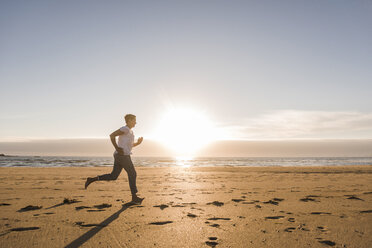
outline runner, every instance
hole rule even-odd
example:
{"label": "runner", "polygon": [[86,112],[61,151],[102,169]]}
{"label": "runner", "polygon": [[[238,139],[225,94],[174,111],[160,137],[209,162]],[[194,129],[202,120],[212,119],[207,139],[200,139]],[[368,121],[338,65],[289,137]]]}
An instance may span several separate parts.
{"label": "runner", "polygon": [[[87,177],[85,185],[85,190],[92,183],[96,181],[107,181],[116,180],[120,174],[123,168],[124,168],[128,175],[128,179],[131,192],[132,196],[132,202],[137,203],[141,203],[144,198],[141,198],[137,196],[136,178],[137,174],[131,159],[131,152],[132,148],[141,144],[143,140],[143,137],[140,137],[136,143],[134,143],[134,134],[132,130],[136,124],[136,116],[131,114],[126,114],[125,119],[126,125],[115,131],[110,135],[111,142],[115,148],[114,157],[114,164],[112,172],[109,174],[100,175],[95,177]],[[118,142],[116,142],[116,138],[118,135]]]}

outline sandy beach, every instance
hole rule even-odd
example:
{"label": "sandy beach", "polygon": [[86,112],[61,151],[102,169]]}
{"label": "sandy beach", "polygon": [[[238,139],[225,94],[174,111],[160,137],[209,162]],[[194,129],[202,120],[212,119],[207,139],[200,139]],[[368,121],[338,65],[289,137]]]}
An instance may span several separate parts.
{"label": "sandy beach", "polygon": [[7,247],[372,247],[372,166],[344,166],[342,167],[267,167],[261,168],[253,167],[137,168],[139,193],[145,198],[141,206],[128,204],[131,198],[126,174],[122,173],[118,180],[110,182],[95,182],[85,191],[84,184],[86,177],[110,172],[112,167],[71,168],[0,168],[0,247]]}

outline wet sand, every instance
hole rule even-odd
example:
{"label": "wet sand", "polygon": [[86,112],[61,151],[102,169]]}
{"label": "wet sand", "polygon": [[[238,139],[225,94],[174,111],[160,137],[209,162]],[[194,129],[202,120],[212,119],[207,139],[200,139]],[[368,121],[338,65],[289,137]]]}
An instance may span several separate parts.
{"label": "wet sand", "polygon": [[130,205],[130,194],[126,173],[122,173],[117,181],[92,183],[86,191],[84,185],[86,177],[111,172],[111,167],[71,168],[0,168],[0,247],[259,247],[372,247],[372,166],[344,166],[342,167],[267,167],[263,168],[251,167],[159,168],[137,168],[139,193],[146,198],[141,205]]}

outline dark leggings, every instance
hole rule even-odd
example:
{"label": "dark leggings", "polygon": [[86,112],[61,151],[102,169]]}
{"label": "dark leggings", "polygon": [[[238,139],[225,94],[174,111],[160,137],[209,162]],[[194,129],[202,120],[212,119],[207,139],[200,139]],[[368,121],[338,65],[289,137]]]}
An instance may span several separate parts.
{"label": "dark leggings", "polygon": [[114,166],[112,171],[110,174],[106,174],[98,176],[98,180],[101,181],[105,181],[116,180],[120,174],[123,168],[124,168],[128,175],[128,179],[130,188],[132,195],[136,194],[138,191],[137,192],[136,182],[136,178],[137,174],[131,159],[130,155],[124,155],[114,154]]}

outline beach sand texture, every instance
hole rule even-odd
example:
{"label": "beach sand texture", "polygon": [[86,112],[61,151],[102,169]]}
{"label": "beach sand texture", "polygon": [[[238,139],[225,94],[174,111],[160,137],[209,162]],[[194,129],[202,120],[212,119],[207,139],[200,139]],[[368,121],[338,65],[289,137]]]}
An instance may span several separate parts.
{"label": "beach sand texture", "polygon": [[130,195],[126,172],[122,173],[117,181],[92,183],[86,191],[84,185],[86,177],[110,172],[112,167],[71,168],[0,168],[0,247],[289,247],[372,247],[372,166],[344,166],[342,167],[257,167],[143,168],[137,168],[137,182],[139,191],[145,199],[141,205],[129,205]]}

